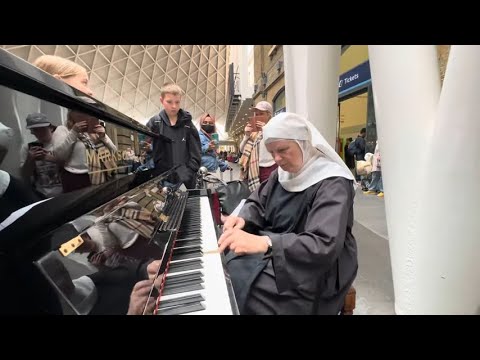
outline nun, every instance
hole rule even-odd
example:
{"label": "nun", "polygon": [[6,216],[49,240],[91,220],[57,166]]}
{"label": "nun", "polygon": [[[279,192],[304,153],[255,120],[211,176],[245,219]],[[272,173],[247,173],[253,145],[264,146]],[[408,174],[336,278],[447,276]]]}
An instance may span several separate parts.
{"label": "nun", "polygon": [[353,219],[353,203],[356,184],[351,172],[339,156],[310,122],[301,116],[293,113],[281,113],[270,120],[263,130],[263,138],[278,167],[246,201],[238,216],[231,216],[225,221],[223,233],[218,242],[220,252],[225,251],[228,268],[241,314],[287,314],[294,315],[327,314],[336,315],[341,311],[345,297],[356,276],[358,266],[356,241],[352,233]]}

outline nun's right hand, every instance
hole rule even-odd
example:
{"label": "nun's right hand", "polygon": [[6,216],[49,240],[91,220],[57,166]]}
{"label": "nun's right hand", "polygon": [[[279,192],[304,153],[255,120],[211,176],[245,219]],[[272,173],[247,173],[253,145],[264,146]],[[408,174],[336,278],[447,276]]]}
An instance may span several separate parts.
{"label": "nun's right hand", "polygon": [[226,220],[223,226],[223,232],[234,229],[243,229],[245,225],[245,221],[243,218],[235,216],[229,216]]}

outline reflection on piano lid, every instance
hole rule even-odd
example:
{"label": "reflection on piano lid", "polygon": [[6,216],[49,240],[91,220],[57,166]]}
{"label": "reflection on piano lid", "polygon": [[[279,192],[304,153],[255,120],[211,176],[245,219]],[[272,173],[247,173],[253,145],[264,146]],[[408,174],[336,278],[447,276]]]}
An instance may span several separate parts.
{"label": "reflection on piano lid", "polygon": [[97,103],[97,107],[80,99],[89,96],[52,76],[20,58],[0,48],[0,84],[8,88],[13,89],[32,96],[64,107],[69,109],[81,111],[106,121],[143,134],[156,138],[161,137],[165,141],[170,142],[170,139],[154,133],[145,126],[107,105],[102,103],[97,100],[92,98]]}
{"label": "reflection on piano lid", "polygon": [[[132,130],[144,136],[160,138],[170,143],[170,139],[151,132],[147,127],[105,104],[84,94],[20,58],[0,48],[0,96],[4,96],[2,105],[7,105],[11,107],[6,115],[6,108],[1,109],[3,117],[0,121],[14,124],[18,127],[13,129],[16,134],[15,142],[20,141],[15,144],[11,144],[8,154],[11,158],[3,162],[1,170],[5,170],[15,177],[20,178],[19,169],[20,160],[19,155],[23,140],[18,133],[22,132],[31,136],[23,121],[30,108],[46,105],[56,109],[55,113],[60,113],[60,107],[78,110],[97,117],[111,124],[119,125],[118,132],[125,129]],[[151,170],[140,171],[135,174],[128,174],[128,166],[118,167],[125,173],[104,184],[64,194],[57,198],[52,198],[35,207],[8,227],[1,231],[0,250],[11,249],[13,244],[17,245],[21,243],[17,250],[21,251],[30,248],[38,243],[40,238],[60,225],[72,220],[140,184],[151,179],[153,175]],[[34,104],[14,103],[21,100],[33,100]],[[93,101],[82,100],[86,98]]]}
{"label": "reflection on piano lid", "polygon": [[[163,274],[164,282],[159,299],[158,314],[238,314],[232,288],[222,264],[222,256],[210,250],[217,249],[217,237],[207,196],[196,196],[196,192],[180,191],[165,191],[162,181],[167,177],[163,174],[123,194],[69,223],[70,229],[59,229],[51,234],[52,243],[75,237],[64,245],[76,247],[72,252],[64,254],[58,251],[49,252],[34,263],[57,294],[64,314],[113,313],[126,310],[107,294],[103,293],[104,289],[96,287],[98,297],[94,305],[91,299],[79,295],[76,284],[94,268],[93,272],[101,272],[107,269],[116,269],[119,265],[140,263],[148,259],[162,260],[158,272]],[[120,296],[125,300],[128,296],[132,285]],[[112,308],[106,309],[105,305],[107,301],[112,303]],[[126,285],[119,281],[119,287]]]}
{"label": "reflection on piano lid", "polygon": [[[117,265],[120,261],[132,259],[160,258],[164,249],[171,262],[163,262],[162,270],[170,268],[172,272],[166,272],[167,281],[161,298],[159,313],[167,307],[170,313],[183,313],[177,308],[184,303],[182,299],[170,299],[165,296],[187,296],[187,304],[202,298],[202,310],[195,313],[237,313],[232,289],[225,277],[220,254],[215,254],[215,261],[206,261],[213,254],[203,255],[215,246],[217,239],[207,196],[200,196],[194,191],[183,193],[177,189],[163,195],[161,182],[167,175],[163,174],[155,178],[151,169],[133,174],[126,174],[103,184],[63,194],[38,204],[0,232],[0,252],[19,260],[40,263],[50,254],[56,254],[52,259],[55,265],[57,258],[70,260],[70,264],[84,261],[83,265],[67,269],[72,282],[92,271],[101,273],[98,269]],[[119,126],[153,138],[161,138],[166,141],[170,140],[152,132],[127,116],[94,99],[95,105],[81,99],[86,95],[58,80],[27,62],[0,48],[0,93],[6,94],[4,99],[7,103],[15,97],[9,94],[16,91],[43,101],[50,105],[80,111]],[[83,244],[66,256],[59,255],[60,246],[80,234]],[[184,292],[188,289],[181,282],[193,280],[197,282],[193,286],[198,289],[198,279],[203,290],[193,290],[192,298]],[[91,258],[87,258],[91,251],[82,253],[99,236],[107,242],[96,246]],[[102,254],[109,246],[108,241],[116,241],[117,255]],[[148,239],[147,246],[138,248],[142,239]],[[72,313],[89,313],[84,309],[75,309]],[[180,226],[183,233],[174,243]],[[126,200],[121,207],[109,206],[115,203],[119,204]],[[25,124],[17,124],[21,130],[25,132]],[[17,117],[11,116],[11,121],[16,123]],[[186,246],[179,246],[187,241],[191,242]],[[103,220],[96,222],[100,213]],[[184,209],[188,209],[188,215],[183,214]],[[20,104],[22,111],[28,111]],[[191,221],[195,221],[196,225],[192,227]],[[217,300],[222,304],[213,305]],[[70,305],[75,306],[70,298]]]}
{"label": "reflection on piano lid", "polygon": [[[25,214],[0,232],[1,236],[0,243],[0,251],[17,253],[27,255],[33,259],[50,250],[58,249],[60,245],[71,239],[71,236],[67,238],[58,235],[60,231],[55,231],[70,222],[90,212],[95,212],[97,208],[101,208],[118,197],[132,189],[141,188],[141,184],[153,178],[152,170],[147,170],[115,179],[107,183],[95,187],[91,187],[63,194],[43,202],[33,207]],[[175,167],[155,178],[160,181],[168,177],[177,168]]]}

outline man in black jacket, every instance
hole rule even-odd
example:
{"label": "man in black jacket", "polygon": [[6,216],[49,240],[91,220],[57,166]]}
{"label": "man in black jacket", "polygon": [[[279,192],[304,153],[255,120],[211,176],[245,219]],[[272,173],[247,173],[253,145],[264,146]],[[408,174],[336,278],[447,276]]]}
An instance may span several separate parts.
{"label": "man in black jacket", "polygon": [[180,165],[176,172],[176,177],[173,182],[183,183],[187,188],[191,189],[195,187],[196,174],[201,164],[201,146],[198,132],[192,121],[192,117],[190,113],[180,108],[180,103],[182,94],[182,90],[178,85],[169,83],[164,85],[161,89],[160,100],[164,109],[148,121],[147,126],[151,131],[171,139],[172,143],[167,143],[161,139],[153,139],[153,155],[155,166],[155,172],[158,174],[168,170],[176,165]]}

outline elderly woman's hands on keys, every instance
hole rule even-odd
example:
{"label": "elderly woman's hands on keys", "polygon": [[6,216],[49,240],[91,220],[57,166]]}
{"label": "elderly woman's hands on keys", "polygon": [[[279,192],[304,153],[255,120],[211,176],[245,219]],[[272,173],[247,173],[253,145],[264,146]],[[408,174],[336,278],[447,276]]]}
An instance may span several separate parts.
{"label": "elderly woman's hands on keys", "polygon": [[218,242],[219,248],[219,252],[221,253],[228,248],[236,254],[238,255],[258,253],[264,253],[268,250],[267,236],[259,236],[251,234],[242,230],[245,225],[245,221],[243,218],[234,216],[229,216],[224,225],[224,231]]}
{"label": "elderly woman's hands on keys", "polygon": [[235,216],[228,216],[225,221],[223,227],[223,232],[234,229],[243,229],[245,225],[245,221],[243,218]]}

